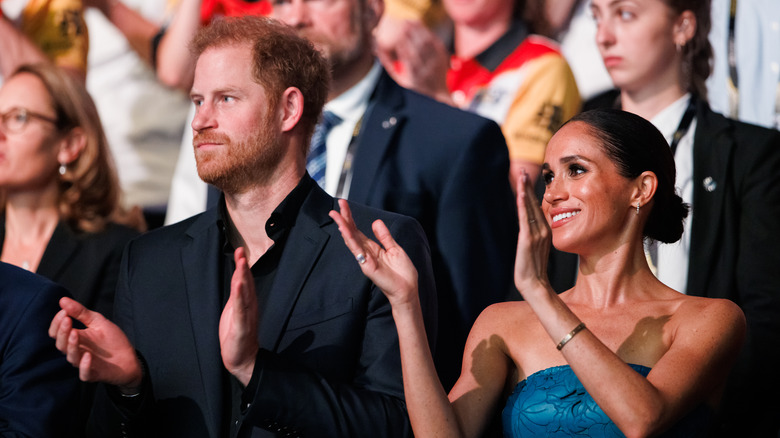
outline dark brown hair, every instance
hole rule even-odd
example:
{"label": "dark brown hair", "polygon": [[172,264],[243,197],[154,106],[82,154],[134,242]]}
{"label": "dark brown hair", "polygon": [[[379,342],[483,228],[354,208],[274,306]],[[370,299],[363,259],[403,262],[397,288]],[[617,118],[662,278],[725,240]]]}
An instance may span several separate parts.
{"label": "dark brown hair", "polygon": [[587,110],[572,118],[568,123],[581,122],[587,124],[591,135],[599,141],[606,154],[615,164],[621,176],[632,179],[647,171],[653,172],[657,177],[658,185],[653,198],[651,210],[643,232],[643,236],[665,243],[675,242],[681,238],[683,231],[683,220],[687,217],[689,208],[675,191],[675,162],[669,146],[662,134],[650,122],[635,114],[612,108]]}
{"label": "dark brown hair", "polygon": [[515,0],[513,15],[515,19],[519,19],[527,26],[530,33],[541,35],[552,38],[554,37],[550,24],[547,18],[544,0]]}
{"label": "dark brown hair", "polygon": [[705,100],[707,99],[706,81],[712,71],[713,50],[709,38],[711,26],[711,0],[663,0],[672,10],[678,16],[688,9],[694,14],[696,21],[696,28],[693,36],[682,49],[683,53],[683,70],[687,91]]}

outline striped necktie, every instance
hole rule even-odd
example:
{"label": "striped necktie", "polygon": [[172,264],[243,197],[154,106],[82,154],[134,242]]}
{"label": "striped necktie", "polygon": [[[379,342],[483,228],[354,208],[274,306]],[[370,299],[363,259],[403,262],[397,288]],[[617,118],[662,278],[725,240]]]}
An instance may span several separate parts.
{"label": "striped necktie", "polygon": [[311,142],[309,154],[307,160],[307,170],[311,177],[317,182],[320,187],[324,189],[325,185],[325,175],[327,160],[326,141],[328,134],[332,128],[340,123],[343,120],[330,111],[324,111],[322,121],[316,125]]}

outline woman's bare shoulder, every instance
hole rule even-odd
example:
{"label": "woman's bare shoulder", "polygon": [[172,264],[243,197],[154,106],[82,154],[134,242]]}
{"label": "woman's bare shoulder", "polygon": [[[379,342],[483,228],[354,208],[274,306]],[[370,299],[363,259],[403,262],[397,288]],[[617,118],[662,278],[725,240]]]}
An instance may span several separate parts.
{"label": "woman's bare shoulder", "polygon": [[736,303],[727,299],[685,296],[675,314],[681,326],[685,326],[689,330],[706,330],[712,333],[718,333],[722,336],[728,334],[740,338],[744,335],[746,325],[744,313]]}
{"label": "woman's bare shoulder", "polygon": [[682,315],[686,316],[698,315],[700,320],[701,317],[710,318],[732,322],[740,320],[744,320],[744,313],[737,304],[732,301],[727,299],[703,297],[691,296],[686,295],[677,311]]}
{"label": "woman's bare shoulder", "polygon": [[480,342],[489,339],[505,339],[513,338],[515,334],[524,332],[523,328],[528,324],[529,320],[537,320],[527,303],[520,301],[512,301],[492,304],[483,310],[474,323],[470,330],[468,343]]}
{"label": "woman's bare shoulder", "polygon": [[492,304],[483,310],[476,321],[475,326],[479,325],[487,327],[499,327],[509,325],[513,326],[527,322],[530,316],[533,320],[537,319],[530,307],[525,301],[507,301]]}

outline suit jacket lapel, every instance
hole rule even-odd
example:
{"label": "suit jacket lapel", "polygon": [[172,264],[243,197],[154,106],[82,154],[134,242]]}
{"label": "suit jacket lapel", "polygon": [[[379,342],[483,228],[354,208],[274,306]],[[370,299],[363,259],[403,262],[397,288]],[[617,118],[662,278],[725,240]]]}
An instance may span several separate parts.
{"label": "suit jacket lapel", "polygon": [[[223,365],[221,359],[218,332],[219,321],[222,310],[221,292],[223,288],[223,280],[220,274],[221,258],[222,256],[218,229],[216,225],[216,209],[212,208],[202,215],[186,232],[192,240],[181,248],[181,258],[184,275],[184,288],[191,318],[194,348],[197,353],[197,363],[202,377],[204,396],[204,405],[210,410],[204,418],[215,419],[209,425],[211,430],[210,436],[219,436],[222,422],[222,410],[224,390],[223,385]],[[206,266],[205,270],[197,268]]]}
{"label": "suit jacket lapel", "polygon": [[[79,247],[79,242],[75,235],[63,222],[59,222],[56,227],[49,241],[43,254],[38,268],[37,273],[51,279],[59,278],[60,274],[68,265],[73,255]],[[84,297],[74,296],[78,301]],[[80,291],[70,291],[75,294]]]}
{"label": "suit jacket lapel", "polygon": [[264,310],[262,308],[259,324],[259,334],[260,347],[272,351],[276,351],[281,340],[289,319],[310,274],[330,238],[329,234],[321,228],[331,222],[328,212],[335,207],[333,199],[318,187],[315,184],[302,206],[295,223],[286,240],[276,276]]}
{"label": "suit jacket lapel", "polygon": [[364,117],[362,127],[357,139],[358,145],[353,166],[353,173],[348,198],[355,202],[368,204],[378,170],[390,148],[393,140],[406,117],[403,109],[405,102],[399,86],[383,71],[374,90]]}
{"label": "suit jacket lapel", "polygon": [[690,295],[702,295],[706,293],[708,281],[711,275],[711,269],[717,264],[711,261],[717,257],[718,240],[725,238],[722,234],[724,205],[727,185],[728,169],[734,145],[727,133],[733,126],[727,119],[712,112],[706,103],[699,101],[697,108],[697,126],[694,141],[694,167],[693,174],[694,206],[692,219],[687,291]]}

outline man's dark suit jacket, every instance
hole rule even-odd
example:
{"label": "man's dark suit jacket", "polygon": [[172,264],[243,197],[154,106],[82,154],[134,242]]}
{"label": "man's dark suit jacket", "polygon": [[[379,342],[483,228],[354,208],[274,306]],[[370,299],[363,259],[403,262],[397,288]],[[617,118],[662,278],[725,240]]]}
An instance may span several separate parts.
{"label": "man's dark suit jacket", "polygon": [[[111,222],[103,231],[92,233],[77,232],[65,222],[60,222],[55,229],[43,254],[36,273],[41,275],[63,286],[73,295],[74,299],[92,310],[98,311],[107,317],[111,316],[114,294],[116,287],[122,253],[126,244],[133,238],[139,235],[138,231]],[[5,236],[5,221],[0,219],[0,249]]]}
{"label": "man's dark suit jacket", "polygon": [[516,204],[509,182],[509,163],[507,147],[499,127],[492,121],[438,102],[399,86],[383,71],[369,102],[358,137],[348,200],[417,218],[423,228],[430,244],[439,305],[439,336],[437,340],[436,366],[446,390],[450,388],[459,375],[465,341],[473,323],[481,311],[489,305],[517,295],[513,283],[513,268],[518,230]]}
{"label": "man's dark suit jacket", "polygon": [[[724,425],[718,433],[723,436],[777,437],[780,420],[780,400],[773,395],[780,393],[780,264],[780,167],[780,132],[732,120],[712,111],[705,101],[697,98],[694,140],[693,197],[691,235],[687,289],[687,294],[692,295],[729,299],[737,303],[745,313],[748,329],[744,347],[730,378],[719,419]],[[609,106],[616,101],[618,94],[613,90],[585,107]]]}
{"label": "man's dark suit jacket", "polygon": [[78,375],[76,370],[55,347],[54,340],[48,336],[48,328],[59,308],[59,298],[70,295],[64,288],[42,277],[5,263],[0,262],[0,436],[49,437],[53,438],[74,436],[78,403]]}
{"label": "man's dark suit jacket", "polygon": [[[363,275],[328,212],[338,207],[336,201],[315,185],[303,203],[294,226],[290,229],[266,307],[260,310],[259,339],[261,348],[252,381],[257,380],[257,392],[246,395],[249,405],[242,405],[246,434],[253,424],[252,436],[275,436],[275,432],[314,437],[411,436],[411,432],[405,407],[397,333],[389,304],[383,293]],[[226,380],[218,336],[223,281],[218,268],[221,251],[216,209],[211,209],[185,221],[150,232],[129,244],[122,262],[114,317],[147,364],[147,382],[151,382],[151,392],[143,390],[137,411],[125,410],[111,390],[99,391],[93,418],[95,425],[106,428],[94,436],[189,437],[219,437],[226,421],[224,397]],[[421,302],[426,320],[435,329],[435,294],[426,239],[418,223],[412,219],[350,203],[356,225],[370,236],[372,220],[383,219],[400,245],[407,251],[418,269]]]}

